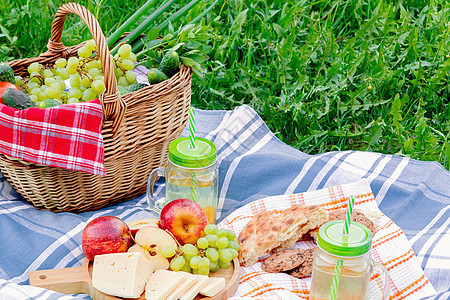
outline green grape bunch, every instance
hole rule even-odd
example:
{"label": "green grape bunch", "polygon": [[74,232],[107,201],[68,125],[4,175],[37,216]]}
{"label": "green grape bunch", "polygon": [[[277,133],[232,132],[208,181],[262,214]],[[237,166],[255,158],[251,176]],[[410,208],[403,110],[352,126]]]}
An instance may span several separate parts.
{"label": "green grape bunch", "polygon": [[166,246],[161,249],[161,255],[171,260],[169,268],[174,271],[184,271],[201,275],[208,275],[212,272],[217,272],[220,268],[227,269],[231,267],[231,261],[238,257],[240,246],[234,232],[230,230],[218,229],[216,225],[212,224],[208,224],[204,229],[205,235],[197,240],[196,244],[186,244],[175,249],[171,246]]}
{"label": "green grape bunch", "polygon": [[[104,81],[104,75],[101,63],[94,40],[89,40],[77,51],[78,57],[74,56],[67,59],[63,58],[57,59],[53,65],[45,66],[37,62],[30,64],[27,69],[30,77],[24,78],[15,75],[16,85],[21,87],[24,92],[28,94],[37,107],[44,108],[62,104],[66,104],[90,101],[100,96],[106,89]],[[131,50],[131,46],[127,44],[123,44],[119,48],[118,54],[113,58],[115,75],[119,85],[124,87],[136,83],[136,75],[133,70],[136,62],[136,56]]]}

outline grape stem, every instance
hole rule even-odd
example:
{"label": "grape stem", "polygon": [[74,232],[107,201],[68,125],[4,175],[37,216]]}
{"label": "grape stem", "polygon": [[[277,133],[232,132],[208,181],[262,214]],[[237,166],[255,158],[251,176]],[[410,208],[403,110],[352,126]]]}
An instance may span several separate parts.
{"label": "grape stem", "polygon": [[28,82],[32,80],[31,79],[35,77],[39,79],[41,82],[41,86],[44,82],[45,84],[45,80],[43,76],[41,75],[35,75],[33,76],[28,78],[24,78],[22,79],[22,83],[20,87],[23,90],[24,85],[28,83]]}

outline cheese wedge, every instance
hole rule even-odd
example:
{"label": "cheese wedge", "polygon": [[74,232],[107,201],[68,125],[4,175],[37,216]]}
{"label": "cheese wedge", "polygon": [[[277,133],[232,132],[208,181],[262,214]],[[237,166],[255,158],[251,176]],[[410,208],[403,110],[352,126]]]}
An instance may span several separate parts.
{"label": "cheese wedge", "polygon": [[180,286],[187,278],[181,273],[172,271],[159,269],[157,270],[148,278],[145,289],[145,300],[161,300],[165,299],[168,295]]}
{"label": "cheese wedge", "polygon": [[225,278],[221,277],[210,277],[208,284],[208,285],[201,289],[199,293],[203,295],[208,297],[212,297],[216,295],[222,290],[224,289],[225,285]]}
{"label": "cheese wedge", "polygon": [[193,300],[197,295],[201,289],[205,287],[208,283],[209,279],[209,277],[204,275],[193,275],[197,277],[197,282],[184,294],[178,299],[183,300]]}
{"label": "cheese wedge", "polygon": [[153,273],[154,267],[141,253],[115,253],[113,254],[96,255],[94,259],[92,277],[92,284],[94,288],[104,293],[114,296],[126,298],[136,298],[140,297],[144,290],[147,278]]}
{"label": "cheese wedge", "polygon": [[185,281],[177,288],[169,294],[165,300],[176,300],[180,298],[183,295],[198,281],[198,277],[197,276],[187,272],[179,271],[178,273],[183,275],[185,277]]}

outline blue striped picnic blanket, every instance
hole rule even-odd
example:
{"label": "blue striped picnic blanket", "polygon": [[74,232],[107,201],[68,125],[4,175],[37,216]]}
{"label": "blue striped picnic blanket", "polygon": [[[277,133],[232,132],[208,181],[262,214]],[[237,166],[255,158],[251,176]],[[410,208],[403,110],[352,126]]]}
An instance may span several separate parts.
{"label": "blue striped picnic blanket", "polygon": [[[416,255],[421,266],[437,293],[428,299],[450,299],[450,235],[449,231],[450,209],[450,173],[436,162],[422,162],[403,157],[368,152],[346,151],[331,152],[315,155],[305,154],[281,142],[268,128],[254,110],[247,106],[241,106],[231,111],[205,111],[196,109],[196,135],[210,139],[217,144],[219,165],[219,199],[218,221],[222,220],[236,209],[256,200],[270,196],[306,192],[357,181],[364,178],[368,181],[381,211],[398,225],[404,232]],[[91,212],[77,214],[69,213],[58,213],[36,210],[19,196],[0,173],[0,299],[90,299],[87,295],[81,294],[69,296],[28,285],[28,271],[80,266],[84,258],[81,248],[81,231],[90,220],[101,215],[115,215],[126,221],[152,216],[146,208],[145,194],[129,201]],[[163,193],[164,185],[162,181],[157,184],[156,193]]]}

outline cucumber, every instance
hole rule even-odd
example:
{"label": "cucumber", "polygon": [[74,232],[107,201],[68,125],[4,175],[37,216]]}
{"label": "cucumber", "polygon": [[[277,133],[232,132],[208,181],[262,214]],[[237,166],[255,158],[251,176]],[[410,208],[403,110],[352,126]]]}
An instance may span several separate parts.
{"label": "cucumber", "polygon": [[4,63],[0,63],[0,82],[9,82],[15,84],[15,78],[13,69],[7,64]]}
{"label": "cucumber", "polygon": [[162,72],[170,78],[171,77],[178,72],[179,68],[180,60],[178,53],[176,51],[170,50],[164,56],[160,63],[159,68]]}
{"label": "cucumber", "polygon": [[130,85],[125,87],[125,88],[127,91],[129,93],[139,90],[149,85],[142,83],[135,83]]}
{"label": "cucumber", "polygon": [[54,99],[48,98],[50,99],[46,99],[39,102],[38,105],[39,108],[47,108],[54,107],[60,105],[62,105],[62,102],[56,99]]}
{"label": "cucumber", "polygon": [[23,91],[15,89],[16,88],[9,88],[5,90],[6,91],[2,94],[2,98],[3,104],[4,104],[10,107],[15,108],[19,110],[28,109],[26,108],[36,107],[35,103],[31,100],[29,96],[24,93]]}
{"label": "cucumber", "polygon": [[142,83],[134,83],[134,84],[127,86],[124,87],[120,86],[118,88],[120,94],[122,95],[136,91],[149,85]]}
{"label": "cucumber", "polygon": [[121,96],[122,95],[126,94],[128,93],[126,89],[126,87],[120,86],[118,86],[118,90]]}
{"label": "cucumber", "polygon": [[149,70],[148,75],[148,80],[150,85],[159,83],[165,80],[169,79],[169,77],[162,71],[158,69],[154,68],[153,68]]}

